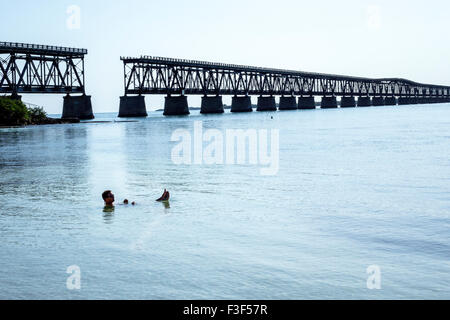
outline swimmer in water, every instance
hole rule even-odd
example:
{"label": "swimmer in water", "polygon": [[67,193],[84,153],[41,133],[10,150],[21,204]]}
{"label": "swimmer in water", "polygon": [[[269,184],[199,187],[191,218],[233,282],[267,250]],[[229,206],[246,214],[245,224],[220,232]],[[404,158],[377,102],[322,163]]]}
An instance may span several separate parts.
{"label": "swimmer in water", "polygon": [[114,200],[115,202],[114,194],[110,191],[112,190],[107,190],[102,193],[102,197],[104,201],[105,205],[105,207],[114,207]]}
{"label": "swimmer in water", "polygon": [[[111,191],[112,190],[106,190],[108,191],[103,192],[102,197],[105,203],[105,206],[108,207],[114,207],[115,198],[114,195]],[[124,198],[123,205],[127,205],[129,204],[129,200]],[[132,205],[135,205],[135,202],[132,202]]]}

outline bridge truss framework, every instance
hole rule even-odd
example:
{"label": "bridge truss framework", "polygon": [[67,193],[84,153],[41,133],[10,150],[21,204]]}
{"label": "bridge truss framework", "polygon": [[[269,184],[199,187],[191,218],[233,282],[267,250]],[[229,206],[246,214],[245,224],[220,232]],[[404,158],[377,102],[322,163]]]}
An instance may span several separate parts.
{"label": "bridge truss framework", "polygon": [[63,94],[78,93],[85,94],[84,56],[88,53],[86,49],[82,49],[42,45],[4,42],[0,42],[0,93],[9,93],[13,95],[17,95],[21,93],[54,93]]}
{"label": "bridge truss framework", "polygon": [[376,79],[275,69],[188,60],[156,57],[143,56],[139,58],[125,57],[120,58],[124,64],[124,77],[125,95],[132,94],[158,94],[175,95],[179,94],[204,95],[250,95],[271,96],[275,95],[288,96],[316,96],[397,97],[415,98],[450,97],[450,87],[437,85],[423,84],[404,79],[394,78]]}

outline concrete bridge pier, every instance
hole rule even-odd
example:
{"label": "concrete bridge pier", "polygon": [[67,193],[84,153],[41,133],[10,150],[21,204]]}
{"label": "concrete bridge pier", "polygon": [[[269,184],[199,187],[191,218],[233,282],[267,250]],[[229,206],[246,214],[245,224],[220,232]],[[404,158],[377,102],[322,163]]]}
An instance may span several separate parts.
{"label": "concrete bridge pier", "polygon": [[392,96],[393,97],[386,97],[385,100],[385,105],[388,106],[393,106],[397,105],[397,101],[396,97]]}
{"label": "concrete bridge pier", "polygon": [[17,94],[18,93],[14,93],[10,96],[6,96],[6,98],[10,98],[9,99],[22,101],[22,96]]}
{"label": "concrete bridge pier", "polygon": [[331,97],[323,96],[321,102],[321,108],[324,109],[338,108],[337,102],[337,98],[335,96]]}
{"label": "concrete bridge pier", "polygon": [[357,106],[360,107],[368,107],[372,106],[372,102],[370,97],[369,96],[365,96],[363,97],[359,97],[358,100]]}
{"label": "concrete bridge pier", "polygon": [[188,105],[187,96],[183,95],[179,96],[170,96],[170,95],[165,97],[165,101],[164,114],[166,116],[172,116],[189,115],[190,113]]}
{"label": "concrete bridge pier", "polygon": [[408,105],[412,104],[411,101],[412,100],[408,97],[399,97],[398,102],[399,105]]}
{"label": "concrete bridge pier", "polygon": [[207,97],[209,96],[203,96],[202,99],[201,105],[201,109],[200,113],[203,114],[215,114],[224,113],[224,108],[223,103],[222,96],[216,95],[218,96],[213,96]]}
{"label": "concrete bridge pier", "polygon": [[303,97],[303,96],[298,98],[298,109],[316,109],[316,107],[315,100],[313,96],[309,96]]}
{"label": "concrete bridge pier", "polygon": [[121,96],[120,99],[119,113],[118,117],[147,117],[148,115],[146,109],[145,100],[145,96]]}
{"label": "concrete bridge pier", "polygon": [[251,98],[250,96],[246,96],[240,97],[235,95],[232,99],[232,103],[231,112],[251,112],[253,111],[252,107]]}
{"label": "concrete bridge pier", "polygon": [[341,99],[341,105],[340,103],[341,108],[347,108],[356,107],[356,102],[355,97],[351,96],[352,97],[344,96]]}
{"label": "concrete bridge pier", "polygon": [[279,110],[297,110],[298,107],[297,106],[296,98],[294,96],[290,96],[288,97],[282,96],[281,98],[280,96],[279,106]]}
{"label": "concrete bridge pier", "polygon": [[372,105],[375,106],[385,106],[385,98],[383,97],[373,97],[372,101]]}
{"label": "concrete bridge pier", "polygon": [[260,96],[259,98],[258,96],[257,111],[277,111],[276,100],[275,102],[275,97],[271,96],[270,97],[266,97]]}
{"label": "concrete bridge pier", "polygon": [[73,118],[77,118],[81,120],[90,120],[94,118],[91,101],[91,96],[84,95],[78,96],[70,96],[68,93],[64,98],[62,117],[62,119]]}

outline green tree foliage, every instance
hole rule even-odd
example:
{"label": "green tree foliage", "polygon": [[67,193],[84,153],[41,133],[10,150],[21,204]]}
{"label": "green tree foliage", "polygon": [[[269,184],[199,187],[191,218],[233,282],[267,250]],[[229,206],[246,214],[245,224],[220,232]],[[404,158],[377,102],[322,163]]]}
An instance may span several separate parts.
{"label": "green tree foliage", "polygon": [[0,97],[0,124],[5,125],[23,125],[28,123],[30,119],[29,111],[24,103],[19,100],[12,99],[4,97]]}
{"label": "green tree foliage", "polygon": [[44,111],[42,107],[31,107],[33,108],[28,108],[29,120],[31,124],[36,124],[45,123],[48,119],[46,112]]}

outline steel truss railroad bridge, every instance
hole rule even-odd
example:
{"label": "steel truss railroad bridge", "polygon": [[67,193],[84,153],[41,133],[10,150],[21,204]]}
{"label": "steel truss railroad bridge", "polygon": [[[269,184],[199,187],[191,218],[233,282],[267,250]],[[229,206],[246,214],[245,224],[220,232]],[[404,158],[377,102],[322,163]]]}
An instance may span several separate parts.
{"label": "steel truss railroad bridge", "polygon": [[340,107],[371,106],[406,104],[450,102],[450,87],[418,83],[404,79],[394,78],[375,79],[295,71],[209,62],[157,57],[143,56],[139,58],[121,57],[124,64],[124,80],[125,96],[121,98],[121,114],[125,116],[129,114],[138,114],[145,105],[142,95],[149,94],[166,94],[165,115],[189,114],[186,95],[203,95],[201,113],[219,113],[224,112],[221,95],[233,95],[231,112],[252,111],[250,95],[258,95],[258,111],[277,110],[277,105],[274,96],[280,96],[279,110],[294,109],[311,109],[316,108],[314,96],[321,96],[321,108],[338,108],[337,96],[341,96]]}

